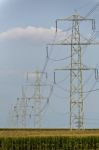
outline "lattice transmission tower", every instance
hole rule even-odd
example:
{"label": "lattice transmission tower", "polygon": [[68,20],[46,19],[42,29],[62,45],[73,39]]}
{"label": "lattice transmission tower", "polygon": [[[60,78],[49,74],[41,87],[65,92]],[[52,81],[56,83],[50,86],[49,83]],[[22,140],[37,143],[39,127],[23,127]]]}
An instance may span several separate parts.
{"label": "lattice transmission tower", "polygon": [[12,120],[11,124],[13,124],[10,126],[17,128],[27,128],[28,127],[28,123],[31,118],[30,116],[31,116],[29,109],[33,110],[31,109],[33,109],[33,103],[31,106],[29,105],[30,101],[30,98],[26,96],[26,94],[24,90],[24,86],[22,86],[22,95],[19,97],[17,99],[16,106],[15,104],[12,110]]}
{"label": "lattice transmission tower", "polygon": [[[47,73],[38,71],[34,71],[36,72],[28,72],[27,75],[27,81],[22,87],[22,96],[17,98],[17,102],[14,106],[12,110],[11,116],[12,120],[12,121],[11,125],[13,123],[12,127],[19,128],[26,128],[30,126],[36,128],[41,128],[42,126],[42,114],[49,101],[48,96],[48,91],[47,94],[46,93],[44,93],[45,90],[44,89],[48,87],[50,87],[50,85],[45,83],[46,82],[42,83],[41,80],[41,76],[45,74],[46,80],[47,78]],[[42,89],[43,89],[43,93],[45,94],[45,96],[42,96]],[[32,125],[29,125],[30,121]]]}
{"label": "lattice transmission tower", "polygon": [[[92,30],[95,30],[95,20],[80,16],[78,13],[76,13],[70,17],[62,19],[57,19],[56,22],[56,32],[58,31],[58,27],[57,26],[59,21],[67,21],[72,22],[72,25],[71,34],[69,38],[65,38],[65,40],[59,41],[48,45],[68,45],[71,47],[70,58],[70,64],[66,67],[64,67],[60,69],[55,69],[55,72],[59,70],[65,70],[70,71],[70,119],[69,123],[70,125],[70,129],[75,128],[82,129],[84,126],[84,104],[83,87],[83,71],[90,70],[96,70],[96,68],[85,67],[87,66],[83,64],[83,62],[82,57],[83,59],[82,50],[82,46],[85,46],[99,44],[99,42],[94,42],[93,39],[94,38],[90,39],[85,38],[82,42],[81,40],[80,25],[81,22],[90,21],[92,24]],[[54,78],[55,80],[55,75]],[[96,75],[97,77],[97,74]]]}
{"label": "lattice transmission tower", "polygon": [[[48,103],[48,95],[44,96],[42,96],[42,90],[43,86],[45,88],[51,86],[48,84],[42,83],[41,80],[42,74],[45,74],[46,80],[47,78],[47,73],[43,72],[41,72],[37,70],[38,71],[32,72],[27,74],[27,80],[30,73],[32,77],[33,75],[35,79],[34,84],[32,81],[29,85],[28,83],[28,86],[32,86],[33,88],[33,92],[34,90],[32,97],[29,99],[33,100],[33,105],[34,103],[33,107],[34,123],[34,128],[41,128],[42,126],[42,113],[45,105],[43,104],[46,103]],[[44,101],[45,99],[45,102]]]}

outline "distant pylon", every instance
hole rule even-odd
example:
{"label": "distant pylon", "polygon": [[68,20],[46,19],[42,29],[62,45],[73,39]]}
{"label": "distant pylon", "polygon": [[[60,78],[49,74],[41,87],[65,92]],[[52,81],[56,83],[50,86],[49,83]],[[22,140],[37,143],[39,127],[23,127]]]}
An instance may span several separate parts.
{"label": "distant pylon", "polygon": [[71,37],[68,39],[63,40],[61,43],[61,41],[48,45],[69,45],[71,46],[71,50],[70,65],[69,65],[66,67],[59,69],[55,69],[55,71],[58,70],[69,70],[70,72],[70,129],[75,128],[81,129],[84,128],[84,108],[83,110],[84,105],[83,88],[83,71],[90,70],[96,70],[96,68],[90,68],[85,66],[87,65],[83,65],[82,58],[82,45],[89,45],[94,44],[92,45],[99,44],[99,42],[93,42],[90,40],[85,38],[84,41],[81,41],[80,26],[80,22],[89,21],[93,22],[92,23],[92,29],[95,30],[95,20],[80,16],[78,13],[76,13],[70,17],[62,19],[57,19],[56,22],[56,32],[57,30],[57,25],[58,21],[67,21],[72,22],[72,30]]}
{"label": "distant pylon", "polygon": [[19,98],[17,98],[17,103],[15,107],[14,105],[14,109],[16,116],[17,126],[23,128],[27,128],[27,118],[29,114],[28,113],[28,102],[29,102],[27,97],[26,96],[24,91],[24,87],[22,87],[22,96]]}
{"label": "distant pylon", "polygon": [[[10,116],[12,120],[11,125],[12,127],[17,128],[25,128],[29,127],[40,128],[42,127],[42,114],[45,108],[49,102],[49,94],[48,90],[46,95],[46,92],[44,97],[41,93],[42,87],[48,87],[52,88],[53,87],[49,84],[46,84],[45,82],[47,79],[47,73],[43,72],[41,72],[37,70],[38,71],[32,72],[28,72],[27,75],[27,81],[22,87],[22,96],[17,98],[17,102],[11,110]],[[46,80],[43,82],[45,83],[41,82],[41,76],[42,78],[45,74]],[[48,89],[46,88],[42,90],[45,91]],[[30,74],[30,78],[29,80],[29,76]]]}
{"label": "distant pylon", "polygon": [[35,74],[36,80],[35,78],[34,89],[34,94],[32,98],[34,99],[34,128],[40,128],[42,123],[42,115],[40,111],[41,111],[41,102],[43,97],[41,95],[41,90],[40,92],[41,88],[41,84],[40,86],[41,79],[40,81],[41,76],[40,78],[41,74],[39,71],[36,71]]}
{"label": "distant pylon", "polygon": [[28,107],[27,103],[28,103],[24,90],[23,86],[22,89],[22,97],[20,99],[20,108],[19,112],[20,110],[21,120],[20,119],[22,127],[26,128],[27,126],[27,107],[28,109],[27,105]]}
{"label": "distant pylon", "polygon": [[41,72],[37,70],[38,71],[32,72],[27,74],[27,78],[28,80],[28,76],[30,73],[32,77],[32,74],[35,79],[34,84],[33,84],[31,80],[31,84],[28,84],[28,86],[33,86],[33,93],[34,93],[32,97],[31,98],[33,101],[33,105],[34,103],[33,108],[34,122],[34,128],[41,128],[42,126],[42,113],[43,109],[42,111],[43,108],[42,108],[44,101],[44,99],[47,100],[47,97],[42,96],[41,91],[42,86],[45,87],[50,85],[41,83],[41,78],[43,73],[44,74],[47,76],[46,74],[48,73]]}

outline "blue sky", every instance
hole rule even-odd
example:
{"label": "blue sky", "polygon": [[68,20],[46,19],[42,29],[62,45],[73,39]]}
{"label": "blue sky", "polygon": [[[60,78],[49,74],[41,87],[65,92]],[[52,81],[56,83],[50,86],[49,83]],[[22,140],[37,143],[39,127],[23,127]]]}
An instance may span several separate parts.
{"label": "blue sky", "polygon": [[[0,108],[0,127],[8,127],[8,120],[10,120],[8,116],[9,111],[12,105],[16,104],[16,100],[21,94],[21,87],[25,82],[25,76],[27,71],[34,71],[38,69],[42,70],[45,62],[46,56],[46,50],[45,48],[47,43],[53,41],[55,32],[55,20],[58,18],[62,18],[70,16],[74,13],[75,10],[79,11],[82,16],[85,16],[96,3],[98,1],[88,0],[84,1],[78,0],[41,0],[43,1],[37,0],[0,0],[0,99],[1,103]],[[44,127],[69,127],[68,112],[69,112],[68,105],[68,101],[62,100],[62,102],[53,96],[47,109],[43,117],[44,121]],[[98,105],[99,105],[98,98],[99,97],[98,93],[93,93],[89,95],[88,99],[85,103],[85,117],[90,119],[84,124],[88,127],[99,127],[99,117],[98,119],[99,114]],[[84,56],[84,63],[90,66],[95,66],[99,62],[98,58],[99,54],[97,47],[96,46],[88,49]],[[53,71],[55,67],[60,67],[65,65],[69,61],[63,62],[56,62],[49,61],[48,65],[46,69],[49,73],[50,79],[52,83]],[[68,55],[69,51],[66,54],[65,49],[67,48],[62,48],[60,53],[60,48],[56,49],[53,52],[51,57],[56,59],[63,58],[65,54]],[[89,17],[95,18],[96,22],[97,30],[99,29],[99,21],[98,16],[99,12],[99,8]],[[88,91],[95,81],[93,73],[93,76],[88,84],[84,89]],[[69,94],[65,95],[65,93],[56,87],[56,91],[61,98],[61,94],[64,97]],[[65,74],[58,76],[58,80],[65,78]],[[87,31],[84,27],[83,31],[84,33]],[[86,78],[91,74],[85,74]],[[99,87],[98,82],[95,88]],[[63,83],[61,86],[67,87]],[[94,109],[92,108],[94,104]],[[67,116],[65,115],[67,111]],[[69,50],[69,46],[67,49]],[[58,27],[61,28],[61,26]],[[91,32],[91,26],[90,29]]]}

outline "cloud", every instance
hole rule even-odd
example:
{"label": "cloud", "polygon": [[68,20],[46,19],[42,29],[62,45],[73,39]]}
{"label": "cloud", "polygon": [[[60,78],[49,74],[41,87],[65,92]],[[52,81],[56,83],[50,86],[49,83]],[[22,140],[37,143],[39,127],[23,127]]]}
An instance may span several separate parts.
{"label": "cloud", "polygon": [[0,35],[0,41],[11,40],[13,40],[21,38],[30,38],[34,40],[35,41],[39,40],[43,41],[44,40],[48,40],[52,39],[53,35],[54,37],[55,32],[55,28],[51,27],[53,28],[47,29],[49,28],[37,27],[29,26],[25,28],[23,28],[19,27],[11,29],[5,32],[1,32]]}
{"label": "cloud", "polygon": [[[24,28],[20,27],[17,27],[0,33],[0,59],[1,61],[0,68],[9,68],[8,70],[6,69],[0,70],[0,77],[15,76],[22,75],[24,70],[29,70],[27,69],[31,67],[30,66],[34,67],[34,68],[42,64],[41,62],[45,57],[46,50],[44,50],[45,47],[47,43],[52,43],[54,38],[55,38],[56,32],[54,27],[48,28],[40,27],[28,26]],[[57,37],[59,34],[59,37],[64,37],[61,35],[65,34],[61,31],[63,30],[58,29],[58,32]],[[24,68],[22,72],[20,71],[23,67]],[[20,70],[17,70],[18,67]],[[42,53],[42,57],[41,56]],[[43,55],[44,57],[43,59]],[[13,69],[14,67],[14,71]],[[36,45],[38,46],[35,46]]]}
{"label": "cloud", "polygon": [[[45,40],[45,42],[50,40],[53,39],[53,38],[55,34],[55,28],[53,27],[49,28],[39,27],[29,26],[25,28],[18,27],[11,29],[5,32],[1,32],[0,35],[0,41],[16,40],[22,38],[20,39],[24,39],[25,38],[34,40],[36,42],[41,42],[39,41],[44,42]],[[62,36],[63,36],[63,34],[61,30],[59,30],[59,35]]]}

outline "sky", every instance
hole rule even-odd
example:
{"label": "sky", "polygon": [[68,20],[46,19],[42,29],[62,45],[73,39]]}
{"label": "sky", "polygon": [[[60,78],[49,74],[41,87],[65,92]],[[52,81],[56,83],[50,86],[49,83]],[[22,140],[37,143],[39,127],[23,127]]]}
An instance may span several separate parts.
{"label": "sky", "polygon": [[[9,111],[11,114],[11,107],[16,104],[17,98],[21,96],[21,87],[25,84],[26,80],[26,73],[34,71],[38,69],[38,70],[42,71],[46,60],[46,47],[47,43],[52,43],[55,39],[55,19],[62,18],[70,16],[77,11],[79,12],[81,16],[85,16],[94,6],[98,1],[98,0],[45,0],[39,1],[41,0],[0,0],[0,126],[1,128],[5,127],[9,127],[9,121],[11,125],[11,116],[9,116]],[[55,87],[54,93],[47,107],[46,107],[42,116],[43,123],[43,127],[50,128],[69,128],[69,102],[68,98],[60,98],[63,97],[68,97],[68,92],[63,91],[57,87]],[[99,128],[99,108],[98,110],[99,103],[98,99],[99,95],[98,91],[90,94],[86,100],[84,109],[85,113],[85,126],[89,128]],[[98,58],[99,54],[97,46],[93,46],[88,48],[84,55],[84,65],[95,67],[98,62],[99,62]],[[66,66],[70,61],[60,62],[54,62],[50,60],[49,61],[46,68],[46,72],[48,72],[48,82],[53,83],[53,69]],[[66,47],[53,47],[53,52],[50,58],[57,59],[64,58],[65,55],[68,56],[70,51],[69,50],[70,46]],[[82,23],[81,25],[82,29],[82,33],[89,37],[91,32],[92,33],[90,24],[87,23],[87,27],[84,23],[84,29]],[[63,25],[59,24],[59,38],[65,38],[62,30],[66,31],[70,24],[65,24]],[[97,32],[99,28],[99,21],[98,17],[99,11],[99,7],[89,16],[96,19]],[[94,72],[92,77],[83,90],[89,91],[95,82],[94,76]],[[59,73],[57,79],[58,81],[62,80],[68,76],[68,73]],[[92,71],[84,74],[84,82],[92,73]],[[67,88],[64,81],[60,86]],[[95,89],[99,87],[98,80],[94,88]],[[55,98],[55,94],[59,94]],[[46,91],[43,89],[45,95]]]}

